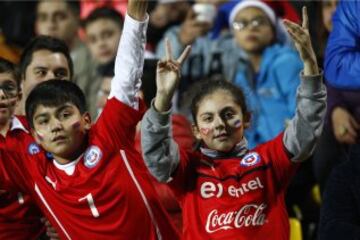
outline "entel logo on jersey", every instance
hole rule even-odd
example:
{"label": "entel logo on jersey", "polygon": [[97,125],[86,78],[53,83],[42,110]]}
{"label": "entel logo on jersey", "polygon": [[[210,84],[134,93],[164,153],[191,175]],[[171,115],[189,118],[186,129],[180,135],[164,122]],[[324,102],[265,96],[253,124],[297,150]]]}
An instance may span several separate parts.
{"label": "entel logo on jersey", "polygon": [[95,167],[100,160],[102,156],[102,152],[101,152],[100,148],[94,145],[91,145],[86,151],[84,155],[84,163],[86,167],[91,168]]}
{"label": "entel logo on jersey", "polygon": [[249,153],[244,156],[240,163],[241,166],[246,166],[244,167],[252,166],[260,162],[260,157],[258,153],[254,152],[250,153]]}
{"label": "entel logo on jersey", "polygon": [[40,147],[35,143],[31,143],[28,147],[28,152],[30,155],[34,155],[39,153],[40,151]]}

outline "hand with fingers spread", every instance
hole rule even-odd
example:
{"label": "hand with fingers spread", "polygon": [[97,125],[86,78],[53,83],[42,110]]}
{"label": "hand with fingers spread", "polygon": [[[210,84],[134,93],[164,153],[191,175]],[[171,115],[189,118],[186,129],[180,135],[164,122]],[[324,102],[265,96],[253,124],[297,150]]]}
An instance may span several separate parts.
{"label": "hand with fingers spread", "polygon": [[317,63],[316,56],[311,43],[311,38],[309,32],[309,23],[308,18],[307,11],[306,7],[302,7],[302,25],[297,24],[288,20],[284,20],[285,27],[286,27],[288,32],[293,40],[296,48],[300,55],[300,56],[304,63],[304,75],[315,75],[319,73],[319,71]]}
{"label": "hand with fingers spread", "polygon": [[163,112],[168,110],[170,106],[171,100],[179,83],[180,80],[181,66],[191,51],[191,47],[187,46],[178,59],[174,61],[172,54],[171,47],[170,43],[168,39],[166,39],[166,59],[158,62],[157,69],[156,77],[157,91],[155,100],[154,104],[156,109],[160,112]]}

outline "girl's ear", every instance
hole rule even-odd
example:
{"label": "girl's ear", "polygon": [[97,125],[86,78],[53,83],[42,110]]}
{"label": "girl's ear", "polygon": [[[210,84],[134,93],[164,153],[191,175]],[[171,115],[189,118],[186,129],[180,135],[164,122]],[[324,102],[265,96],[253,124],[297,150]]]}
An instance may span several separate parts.
{"label": "girl's ear", "polygon": [[250,127],[251,119],[251,112],[250,114],[249,112],[245,114],[244,117],[244,129],[246,129]]}
{"label": "girl's ear", "polygon": [[196,124],[194,122],[192,125],[192,130],[193,134],[197,140],[201,140],[202,139],[201,136],[200,132]]}
{"label": "girl's ear", "polygon": [[84,122],[84,126],[85,130],[90,130],[91,126],[92,123],[90,114],[89,112],[85,112],[82,117]]}

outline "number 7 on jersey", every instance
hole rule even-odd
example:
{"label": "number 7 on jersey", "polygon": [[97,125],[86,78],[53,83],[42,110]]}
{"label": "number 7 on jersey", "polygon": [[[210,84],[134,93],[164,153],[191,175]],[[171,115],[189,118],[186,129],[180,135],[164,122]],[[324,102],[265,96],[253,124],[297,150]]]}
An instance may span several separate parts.
{"label": "number 7 on jersey", "polygon": [[100,215],[95,205],[93,197],[91,193],[90,193],[85,196],[85,197],[78,199],[79,202],[82,202],[83,200],[87,200],[89,206],[92,214],[94,216],[92,217],[98,218]]}

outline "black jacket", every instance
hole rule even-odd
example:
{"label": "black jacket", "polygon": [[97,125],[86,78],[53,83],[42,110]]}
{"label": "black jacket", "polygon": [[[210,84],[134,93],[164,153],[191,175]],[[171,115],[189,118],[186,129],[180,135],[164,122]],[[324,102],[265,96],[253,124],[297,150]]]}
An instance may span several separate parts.
{"label": "black jacket", "polygon": [[323,204],[321,210],[319,237],[320,240],[336,240],[340,239],[344,240],[351,239],[360,239],[360,144],[352,146],[351,151],[350,149],[349,159],[334,169],[327,183],[323,198]]}

